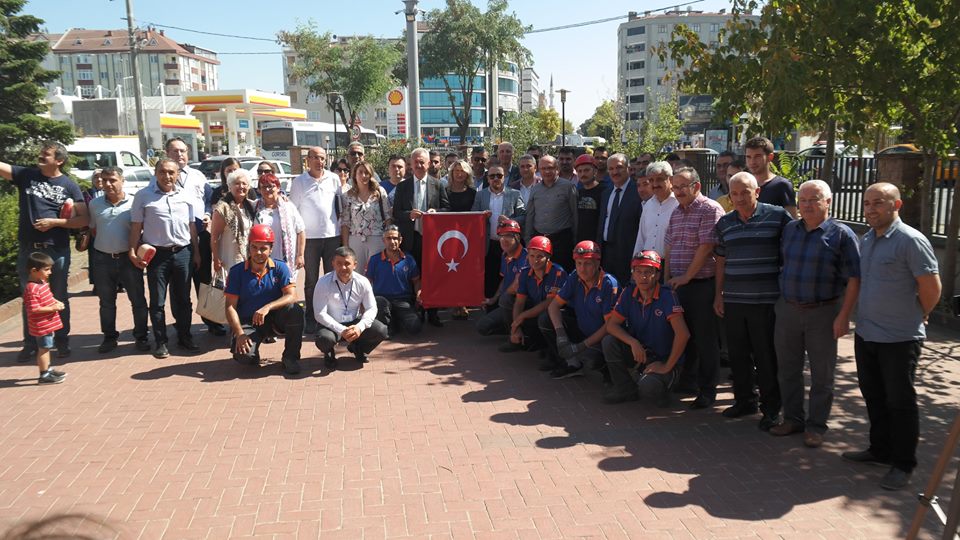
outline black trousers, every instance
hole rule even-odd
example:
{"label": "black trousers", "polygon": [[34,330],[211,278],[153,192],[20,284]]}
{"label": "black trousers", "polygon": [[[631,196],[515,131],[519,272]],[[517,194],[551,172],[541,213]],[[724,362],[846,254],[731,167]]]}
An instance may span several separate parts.
{"label": "black trousers", "polygon": [[492,298],[496,293],[501,280],[499,273],[502,255],[502,250],[499,240],[490,240],[488,243],[484,267],[485,271],[484,278],[484,298]]}
{"label": "black trousers", "polygon": [[916,456],[919,434],[918,408],[914,381],[916,369],[922,345],[921,340],[895,343],[882,343],[865,341],[860,335],[855,335],[855,352],[859,387],[866,403],[870,426],[870,452],[882,459],[890,458],[892,466],[911,473],[917,463]]}
{"label": "black trousers", "polygon": [[[301,356],[302,338],[304,322],[304,308],[298,303],[294,303],[279,309],[270,311],[264,319],[264,323],[259,326],[244,326],[245,334],[251,337],[253,344],[249,353],[243,356],[237,354],[235,347],[235,340],[231,342],[231,350],[235,360],[242,361],[258,357],[260,344],[267,337],[284,337],[284,349],[281,357],[285,359],[298,361]],[[249,320],[240,322],[246,325],[250,324]]]}
{"label": "black trousers", "polygon": [[684,319],[692,336],[685,349],[685,356],[679,379],[681,387],[697,387],[699,395],[709,398],[715,398],[718,380],[719,360],[718,327],[717,317],[713,309],[715,278],[692,279],[688,284],[675,289],[677,296],[684,310]]}
{"label": "black trousers", "polygon": [[726,330],[728,345],[728,354],[732,372],[735,403],[747,403],[756,402],[755,385],[759,390],[760,409],[766,415],[778,415],[781,407],[781,399],[777,373],[777,359],[774,341],[775,323],[775,312],[773,304],[756,304],[724,303],[724,325]]}
{"label": "black trousers", "polygon": [[550,259],[559,265],[568,272],[572,272],[574,268],[572,253],[574,245],[574,231],[570,227],[553,233],[547,234],[534,231],[533,236],[545,236],[551,240],[553,253]]}
{"label": "black trousers", "polygon": [[156,345],[168,343],[165,314],[165,305],[169,286],[171,310],[175,320],[175,327],[180,341],[191,338],[192,303],[190,289],[192,270],[192,251],[189,245],[176,252],[169,250],[159,249],[147,268],[147,281],[149,292],[149,311]]}
{"label": "black trousers", "polygon": [[[387,327],[381,322],[375,319],[370,327],[363,331],[357,340],[353,341],[355,351],[365,354],[370,354],[387,336]],[[336,333],[329,329],[321,325],[318,329],[315,343],[319,350],[325,354],[332,352],[339,339]],[[360,321],[357,319],[348,323],[342,323],[349,327]]]}
{"label": "black trousers", "polygon": [[401,330],[409,334],[414,335],[418,334],[422,328],[422,323],[417,313],[415,299],[411,298],[376,296],[377,306],[378,311],[376,319],[383,323],[391,335],[397,330]]}

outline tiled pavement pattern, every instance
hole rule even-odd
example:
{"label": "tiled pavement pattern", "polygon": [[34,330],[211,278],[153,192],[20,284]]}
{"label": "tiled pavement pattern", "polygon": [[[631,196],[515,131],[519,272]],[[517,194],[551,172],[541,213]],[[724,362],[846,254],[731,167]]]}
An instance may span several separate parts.
{"label": "tiled pavement pattern", "polygon": [[[958,370],[952,354],[960,339],[940,333],[929,343],[918,374],[922,416],[921,464],[910,490],[889,494],[876,486],[883,469],[845,463],[839,453],[865,444],[865,414],[854,374],[851,338],[844,338],[832,427],[821,450],[803,448],[800,437],[775,438],[756,430],[756,419],[726,420],[717,413],[732,399],[726,387],[715,410],[690,412],[682,400],[666,411],[638,404],[601,405],[598,378],[553,381],[537,370],[535,354],[498,354],[496,339],[475,336],[471,323],[449,321],[443,330],[427,327],[418,342],[388,342],[362,370],[341,350],[341,370],[328,374],[310,341],[305,342],[304,375],[285,379],[277,363],[254,371],[232,363],[225,355],[226,338],[213,338],[194,325],[204,354],[160,360],[134,353],[128,340],[115,353],[100,356],[96,299],[83,291],[74,297],[74,355],[62,368],[70,374],[65,384],[39,387],[34,366],[15,362],[20,323],[8,320],[0,330],[0,530],[18,521],[61,513],[93,513],[121,528],[121,538],[215,539],[226,538],[721,538],[870,539],[904,537],[915,508],[914,495],[924,485],[956,411]],[[131,328],[128,304],[120,300],[121,328]],[[930,513],[923,537],[940,536]],[[956,469],[952,466],[940,495],[947,499]],[[281,344],[266,347],[266,355],[277,359]]]}

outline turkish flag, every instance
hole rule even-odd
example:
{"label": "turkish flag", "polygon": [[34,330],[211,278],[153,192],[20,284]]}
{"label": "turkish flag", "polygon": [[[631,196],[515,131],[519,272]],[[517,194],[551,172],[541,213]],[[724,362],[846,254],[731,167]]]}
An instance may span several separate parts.
{"label": "turkish flag", "polygon": [[423,224],[421,301],[425,308],[475,306],[482,304],[484,289],[485,228],[487,221],[482,212],[449,213],[448,212],[423,214]]}

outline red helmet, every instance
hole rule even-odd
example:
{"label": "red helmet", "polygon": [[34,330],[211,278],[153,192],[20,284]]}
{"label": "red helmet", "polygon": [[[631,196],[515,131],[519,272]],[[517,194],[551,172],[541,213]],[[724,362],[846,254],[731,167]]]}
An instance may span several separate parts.
{"label": "red helmet", "polygon": [[519,223],[513,220],[506,220],[499,223],[496,231],[498,235],[501,235],[511,233],[520,235],[521,231]]}
{"label": "red helmet", "polygon": [[601,252],[599,247],[594,241],[585,240],[580,242],[574,247],[573,254],[573,260],[582,259],[590,259],[601,260]]}
{"label": "red helmet", "polygon": [[252,227],[248,238],[249,242],[258,242],[275,243],[275,238],[274,233],[271,227],[265,224],[257,224]]}
{"label": "red helmet", "polygon": [[552,255],[552,244],[549,238],[542,236],[537,236],[532,238],[527,246],[527,249],[534,249],[542,251],[548,254]]}
{"label": "red helmet", "polygon": [[631,264],[631,268],[634,268],[644,266],[648,266],[656,269],[657,270],[661,270],[662,266],[662,257],[654,250],[645,250],[638,254],[634,255]]}
{"label": "red helmet", "polygon": [[589,154],[581,154],[575,161],[574,166],[575,168],[585,164],[590,165],[596,167],[596,161],[594,157]]}

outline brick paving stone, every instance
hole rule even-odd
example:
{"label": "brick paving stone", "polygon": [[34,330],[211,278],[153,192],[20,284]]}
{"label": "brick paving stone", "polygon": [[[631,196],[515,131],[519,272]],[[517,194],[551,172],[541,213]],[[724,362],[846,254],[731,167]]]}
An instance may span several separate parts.
{"label": "brick paving stone", "polygon": [[[956,412],[960,367],[951,361],[960,346],[960,336],[933,328],[916,378],[921,412],[920,463],[910,489],[894,494],[877,489],[883,470],[846,463],[838,457],[843,450],[862,448],[866,440],[865,410],[857,387],[851,337],[841,339],[834,411],[822,449],[805,449],[800,437],[775,438],[756,430],[757,417],[727,421],[718,414],[733,399],[725,381],[716,406],[706,411],[688,411],[689,398],[679,398],[666,410],[635,404],[604,406],[597,375],[555,382],[536,370],[536,355],[497,353],[498,339],[475,336],[471,323],[449,322],[441,332],[427,327],[417,342],[403,337],[383,345],[360,370],[343,351],[340,371],[325,371],[310,339],[304,341],[303,376],[286,379],[276,361],[282,344],[264,347],[269,364],[256,370],[234,364],[225,353],[226,339],[209,336],[196,319],[193,330],[203,353],[158,360],[132,352],[127,299],[118,300],[121,348],[100,356],[96,300],[83,290],[74,295],[73,356],[60,364],[71,375],[63,386],[37,387],[35,367],[15,362],[20,321],[0,323],[0,505],[0,530],[20,520],[76,511],[90,512],[120,525],[126,538],[514,538],[896,538],[904,535],[916,507],[912,493],[922,489]],[[953,463],[938,494],[948,500],[957,466]],[[940,536],[933,519],[928,516],[921,538]]]}

